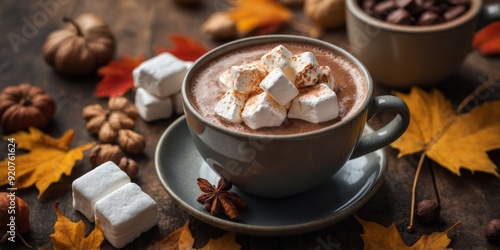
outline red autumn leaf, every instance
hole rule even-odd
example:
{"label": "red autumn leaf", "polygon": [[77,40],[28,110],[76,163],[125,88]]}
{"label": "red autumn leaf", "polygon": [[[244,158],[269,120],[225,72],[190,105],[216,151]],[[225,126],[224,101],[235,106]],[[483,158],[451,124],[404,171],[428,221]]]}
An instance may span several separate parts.
{"label": "red autumn leaf", "polygon": [[480,54],[487,55],[500,54],[500,21],[496,21],[484,27],[475,34],[473,41],[473,46]]}
{"label": "red autumn leaf", "polygon": [[134,88],[133,78],[132,73],[133,69],[140,65],[144,60],[144,56],[141,55],[136,58],[130,57],[132,56],[123,55],[121,59],[112,60],[104,66],[98,69],[98,74],[103,77],[101,81],[97,84],[94,94],[95,98],[111,97],[115,97],[124,95],[129,90]]}
{"label": "red autumn leaf", "polygon": [[172,48],[165,48],[157,45],[155,49],[158,55],[159,54],[164,52],[168,52],[172,54],[178,58],[185,61],[194,61],[209,51],[205,46],[199,43],[193,39],[189,37],[177,34],[170,34],[168,37],[170,41],[174,47]]}

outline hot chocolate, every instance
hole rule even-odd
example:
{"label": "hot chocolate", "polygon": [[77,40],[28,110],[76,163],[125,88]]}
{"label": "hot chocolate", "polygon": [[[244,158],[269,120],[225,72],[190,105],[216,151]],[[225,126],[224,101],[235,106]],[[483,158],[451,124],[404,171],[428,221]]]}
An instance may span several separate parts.
{"label": "hot chocolate", "polygon": [[[363,78],[359,69],[351,62],[339,54],[325,48],[304,44],[290,43],[273,43],[248,47],[247,49],[230,52],[221,56],[200,68],[195,72],[189,83],[189,97],[191,102],[200,114],[215,124],[238,131],[250,133],[268,134],[281,135],[303,133],[321,129],[336,123],[352,114],[354,110],[360,107],[366,97],[366,79]],[[232,66],[248,63],[258,60],[266,53],[280,44],[289,49],[293,54],[297,54],[308,51],[313,53],[320,65],[329,66],[335,79],[335,83],[338,89],[336,92],[338,98],[339,108],[339,117],[333,120],[317,124],[308,122],[303,120],[287,118],[280,127],[276,127],[260,128],[255,130],[248,127],[242,123],[237,124],[228,122],[222,119],[214,113],[215,106],[224,94],[225,90],[221,88],[218,81],[220,75]]]}

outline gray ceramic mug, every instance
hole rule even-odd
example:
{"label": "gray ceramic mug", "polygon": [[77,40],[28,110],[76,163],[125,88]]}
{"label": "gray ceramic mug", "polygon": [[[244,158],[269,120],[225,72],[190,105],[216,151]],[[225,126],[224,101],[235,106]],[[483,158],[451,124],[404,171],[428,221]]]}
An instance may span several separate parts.
{"label": "gray ceramic mug", "polygon": [[[409,123],[409,110],[402,100],[394,96],[373,96],[373,82],[366,68],[354,57],[340,48],[326,42],[305,37],[286,35],[270,35],[243,39],[228,43],[212,50],[195,62],[188,72],[183,82],[182,93],[186,118],[192,139],[198,151],[212,169],[241,190],[260,197],[279,198],[295,195],[306,191],[324,182],[334,174],[351,158],[360,156],[388,145],[404,133]],[[366,84],[366,94],[360,108],[351,113],[348,117],[328,127],[310,132],[290,135],[268,135],[240,132],[216,125],[199,113],[191,102],[189,92],[192,79],[197,71],[211,61],[227,53],[256,45],[274,43],[283,41],[315,46],[339,54],[351,62],[359,69]],[[372,133],[362,135],[367,120],[377,113],[384,111],[389,111],[397,113],[396,117],[384,127]]]}

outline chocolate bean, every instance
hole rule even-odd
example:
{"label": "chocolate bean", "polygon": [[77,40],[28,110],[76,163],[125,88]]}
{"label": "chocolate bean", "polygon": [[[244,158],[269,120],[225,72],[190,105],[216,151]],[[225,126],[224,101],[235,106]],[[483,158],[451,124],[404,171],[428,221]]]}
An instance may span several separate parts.
{"label": "chocolate bean", "polygon": [[443,0],[446,2],[452,5],[465,5],[469,4],[469,1],[471,0]]}
{"label": "chocolate bean", "polygon": [[471,0],[360,0],[360,5],[365,12],[374,17],[391,23],[405,25],[430,25],[437,24],[455,19],[464,14],[468,10]]}
{"label": "chocolate bean", "polygon": [[395,0],[396,5],[400,8],[403,8],[408,10],[414,6],[415,5],[413,0]]}
{"label": "chocolate bean", "polygon": [[410,13],[406,10],[402,8],[398,8],[400,9],[395,10],[388,15],[386,21],[390,23],[404,25],[411,25],[413,22],[413,18]]}
{"label": "chocolate bean", "polygon": [[444,12],[443,17],[448,21],[452,20],[460,16],[464,13],[466,12],[467,8],[465,5],[459,5],[452,7],[448,10]]}
{"label": "chocolate bean", "polygon": [[435,4],[435,0],[415,0],[416,5],[426,8],[428,8],[434,5]]}
{"label": "chocolate bean", "polygon": [[378,3],[373,6],[373,10],[375,15],[382,19],[386,19],[384,18],[391,12],[396,9],[397,9],[397,6],[394,1],[390,0],[386,0]]}
{"label": "chocolate bean", "polygon": [[423,13],[422,13],[418,19],[417,21],[417,25],[430,25],[442,23],[446,21],[446,20],[437,13],[432,11],[427,11]]}
{"label": "chocolate bean", "polygon": [[366,10],[370,10],[371,11],[373,7],[376,3],[376,0],[366,0],[362,2],[362,6],[363,10],[368,11]]}

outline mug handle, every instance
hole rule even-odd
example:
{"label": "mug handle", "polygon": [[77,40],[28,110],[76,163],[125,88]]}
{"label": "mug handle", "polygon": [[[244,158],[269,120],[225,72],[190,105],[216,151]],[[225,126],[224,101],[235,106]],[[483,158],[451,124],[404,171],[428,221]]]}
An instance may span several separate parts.
{"label": "mug handle", "polygon": [[410,119],[410,113],[407,105],[403,100],[395,96],[389,95],[379,96],[374,98],[368,110],[368,119],[370,119],[376,114],[383,111],[388,111],[397,113],[396,117],[384,127],[371,133],[362,135],[350,158],[352,159],[366,154],[384,147],[390,144],[401,136],[405,132],[409,125]]}

